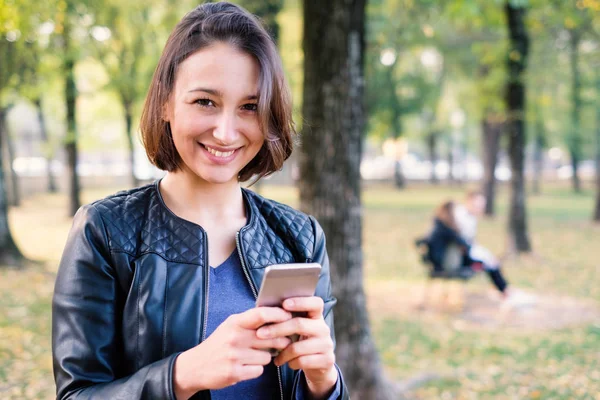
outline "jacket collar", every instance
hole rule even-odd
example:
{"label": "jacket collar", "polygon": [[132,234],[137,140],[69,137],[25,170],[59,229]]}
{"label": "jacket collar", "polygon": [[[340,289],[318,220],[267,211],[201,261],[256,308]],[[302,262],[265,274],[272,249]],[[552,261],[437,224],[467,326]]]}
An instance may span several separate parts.
{"label": "jacket collar", "polygon": [[[266,199],[247,189],[242,188],[242,192],[247,215],[247,223],[238,233],[238,246],[246,266],[250,269],[261,269],[274,264],[295,262],[300,259],[303,263],[306,257],[297,254],[295,243],[296,236],[305,232],[297,232],[297,227],[307,225],[302,221],[299,225],[297,216],[302,214],[288,207]],[[175,236],[180,230],[187,234],[179,243],[180,247],[188,247],[190,252],[185,249],[180,250],[181,255],[205,251],[202,247],[206,232],[200,225],[180,217],[170,210],[165,203],[159,188],[160,179],[154,182],[153,189],[157,202],[162,211],[157,217],[162,220],[160,224],[161,228],[168,228]],[[281,207],[286,207],[283,212]],[[187,235],[188,230],[192,235]]]}

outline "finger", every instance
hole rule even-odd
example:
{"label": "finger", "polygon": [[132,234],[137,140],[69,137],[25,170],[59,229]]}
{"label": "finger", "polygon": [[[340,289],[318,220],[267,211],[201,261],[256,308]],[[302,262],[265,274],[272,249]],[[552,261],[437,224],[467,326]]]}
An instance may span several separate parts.
{"label": "finger", "polygon": [[270,339],[260,339],[256,338],[256,334],[252,330],[253,336],[251,347],[255,349],[263,350],[267,350],[272,348],[282,350],[288,347],[292,342],[288,337],[278,337]]}
{"label": "finger", "polygon": [[299,341],[292,344],[284,349],[274,360],[276,365],[282,365],[294,359],[305,355],[318,354],[324,354],[329,352],[333,353],[333,343],[330,337],[318,337]]}
{"label": "finger", "polygon": [[289,367],[295,370],[321,370],[325,372],[329,370],[334,365],[335,361],[335,357],[332,352],[327,354],[319,354],[305,355],[294,359],[289,361],[288,364]]}
{"label": "finger", "polygon": [[289,336],[295,334],[308,337],[319,336],[329,336],[329,328],[323,319],[313,319],[296,317],[290,320],[275,324],[264,326],[257,330],[257,337],[261,339]]}
{"label": "finger", "polygon": [[263,374],[264,368],[262,365],[242,365],[237,367],[237,372],[234,381],[236,383],[242,381],[253,379],[257,378]]}
{"label": "finger", "polygon": [[317,296],[310,297],[298,297],[286,299],[283,303],[283,308],[288,311],[293,312],[306,312],[308,318],[321,318],[323,314],[324,304],[323,299]]}
{"label": "finger", "polygon": [[237,349],[230,354],[229,359],[233,362],[237,364],[248,365],[259,365],[263,366],[269,364],[271,361],[271,356],[268,351],[261,350],[255,349]]}
{"label": "finger", "polygon": [[243,328],[248,329],[256,329],[268,323],[278,323],[292,319],[292,314],[278,307],[256,307],[235,316],[236,323]]}

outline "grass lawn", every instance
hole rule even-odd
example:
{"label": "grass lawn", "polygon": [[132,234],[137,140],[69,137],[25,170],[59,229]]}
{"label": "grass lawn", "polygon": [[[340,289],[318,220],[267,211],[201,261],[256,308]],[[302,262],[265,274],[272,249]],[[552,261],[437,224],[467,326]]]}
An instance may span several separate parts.
{"label": "grass lawn", "polygon": [[[365,279],[374,336],[389,377],[400,382],[429,373],[439,377],[409,392],[413,399],[600,399],[600,320],[556,330],[542,329],[509,329],[505,327],[464,329],[453,312],[424,313],[416,311],[399,312],[395,302],[412,289],[424,285],[424,274],[413,245],[413,239],[428,230],[432,210],[443,198],[461,196],[462,189],[419,186],[400,192],[384,186],[368,186],[364,192],[364,227]],[[54,392],[50,347],[50,304],[55,272],[71,222],[66,216],[66,198],[61,195],[40,195],[25,201],[22,206],[10,211],[10,223],[18,244],[30,258],[45,261],[44,266],[34,266],[22,271],[0,268],[0,399],[52,399]],[[504,266],[507,276],[512,284],[531,293],[583,300],[596,306],[600,303],[600,265],[595,252],[600,242],[600,228],[589,223],[593,200],[591,193],[576,196],[561,188],[551,188],[542,196],[529,198],[529,224],[536,256],[508,259]],[[499,254],[504,249],[506,225],[506,192],[501,190],[497,218],[480,223],[480,242]],[[265,196],[296,206],[297,196],[295,189],[263,186]],[[469,282],[465,289],[468,295],[487,294],[491,289],[483,275]],[[89,202],[114,191],[85,191],[84,201]]]}

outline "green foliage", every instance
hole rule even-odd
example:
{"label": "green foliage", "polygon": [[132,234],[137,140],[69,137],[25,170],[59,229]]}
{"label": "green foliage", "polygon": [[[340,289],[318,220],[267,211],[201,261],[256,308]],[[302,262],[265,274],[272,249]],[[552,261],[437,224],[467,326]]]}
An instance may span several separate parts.
{"label": "green foliage", "polygon": [[[487,114],[502,116],[504,112],[504,85],[507,79],[506,59],[508,40],[504,8],[507,0],[457,0],[441,2],[420,2],[408,0],[376,0],[369,3],[367,74],[367,102],[369,113],[369,134],[380,138],[392,135],[398,125],[410,137],[425,138],[430,130],[449,132],[449,117],[456,108],[464,110],[467,117],[467,126],[479,129],[479,120]],[[527,9],[527,26],[530,33],[531,43],[526,76],[528,109],[527,121],[530,126],[540,119],[545,122],[547,145],[562,146],[573,136],[571,81],[569,57],[570,36],[574,33],[581,35],[580,51],[582,118],[577,137],[581,144],[582,157],[590,157],[592,146],[593,118],[586,118],[593,107],[595,96],[593,71],[600,66],[600,0],[567,1],[553,0],[510,0],[510,6]],[[422,50],[434,49],[443,56],[441,79],[436,80],[421,62]],[[381,64],[381,55],[385,49],[394,49],[397,59],[388,67]],[[417,124],[418,132],[410,132],[410,121],[416,118],[426,122],[431,117],[431,124],[423,123]],[[510,56],[518,60],[519,52],[510,52]],[[473,141],[474,149],[479,149],[478,142]]]}
{"label": "green foliage", "polygon": [[[407,115],[415,114],[419,115],[422,109],[436,110],[444,75],[445,62],[436,41],[433,37],[439,33],[428,21],[438,20],[441,10],[439,4],[434,1],[390,0],[381,0],[368,3],[368,24],[366,66],[365,70],[367,86],[366,101],[369,118],[369,127],[380,127],[375,131],[381,139],[387,136],[396,137],[406,134],[403,121]],[[424,56],[429,58],[425,65],[420,61]],[[387,124],[388,129],[380,129]]]}
{"label": "green foliage", "polygon": [[118,94],[122,107],[130,113],[135,102],[139,101],[144,93],[150,80],[153,68],[160,53],[160,41],[155,27],[151,22],[156,16],[151,15],[152,11],[146,5],[110,0],[105,0],[104,5],[97,15],[95,29],[109,29],[110,37],[105,40],[95,40],[93,44],[96,51],[96,57],[102,64],[106,70],[109,80],[106,88],[114,90]]}
{"label": "green foliage", "polygon": [[38,35],[37,30],[43,18],[47,17],[48,13],[47,4],[36,10],[33,6],[33,2],[26,0],[17,2],[6,0],[0,0],[0,106],[4,107],[1,100],[15,102],[16,91],[22,84],[26,90],[31,76],[38,67],[39,61],[39,52],[35,49]]}
{"label": "green foliage", "polygon": [[284,0],[239,0],[239,4],[262,19],[269,32],[272,36],[276,43],[279,42],[280,32],[280,28],[277,20],[278,16],[284,5]]}
{"label": "green foliage", "polygon": [[[366,72],[366,103],[369,115],[368,134],[377,139],[401,135],[421,141],[434,130],[446,135],[450,130],[450,114],[460,108],[466,112],[466,128],[476,131],[485,113],[502,114],[504,109],[505,56],[507,47],[504,7],[507,0],[418,0],[370,0],[368,4]],[[63,89],[57,83],[64,78],[61,67],[67,56],[76,60],[103,64],[106,74],[101,80],[78,68],[77,88],[88,97],[99,96],[98,100],[86,99],[84,103],[93,106],[77,118],[89,130],[81,132],[83,141],[94,130],[94,122],[110,114],[121,120],[121,111],[102,112],[112,104],[100,91],[118,93],[118,103],[130,103],[136,118],[160,52],[168,35],[181,16],[198,4],[188,1],[153,0],[144,3],[113,0],[90,1],[52,0],[45,2],[0,0],[0,105],[23,98],[33,101],[42,96],[48,112],[49,125],[56,134],[61,132]],[[571,78],[568,55],[570,33],[581,33],[580,49],[582,117],[580,129],[583,156],[590,156],[594,121],[589,116],[596,98],[594,71],[600,66],[600,1],[510,0],[512,5],[528,8],[527,21],[532,41],[527,75],[528,91],[528,124],[534,124],[533,106],[538,108],[546,125],[548,146],[564,145],[571,129]],[[260,16],[273,32],[279,27],[279,47],[294,96],[296,121],[301,123],[302,81],[302,9],[300,0],[236,0],[240,4]],[[72,30],[69,53],[63,53],[61,35],[65,28]],[[110,29],[110,38],[100,42],[92,34],[100,26]],[[381,64],[382,52],[391,50],[396,57],[389,66]],[[18,41],[3,40],[7,33],[19,30]],[[433,65],[422,61],[429,54],[439,54]],[[472,150],[480,147],[475,139]]]}

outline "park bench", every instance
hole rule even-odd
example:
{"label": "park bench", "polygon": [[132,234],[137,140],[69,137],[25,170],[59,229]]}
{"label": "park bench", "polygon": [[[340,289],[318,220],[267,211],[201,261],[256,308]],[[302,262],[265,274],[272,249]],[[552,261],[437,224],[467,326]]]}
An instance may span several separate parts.
{"label": "park bench", "polygon": [[465,296],[464,291],[464,284],[472,278],[482,266],[478,264],[471,266],[464,264],[462,258],[456,258],[445,263],[442,270],[436,269],[430,257],[428,237],[422,237],[415,240],[415,245],[420,256],[421,261],[427,272],[427,280],[424,289],[422,298],[418,305],[420,309],[427,308],[431,299],[434,299],[434,304],[441,302],[443,306],[463,310]]}

